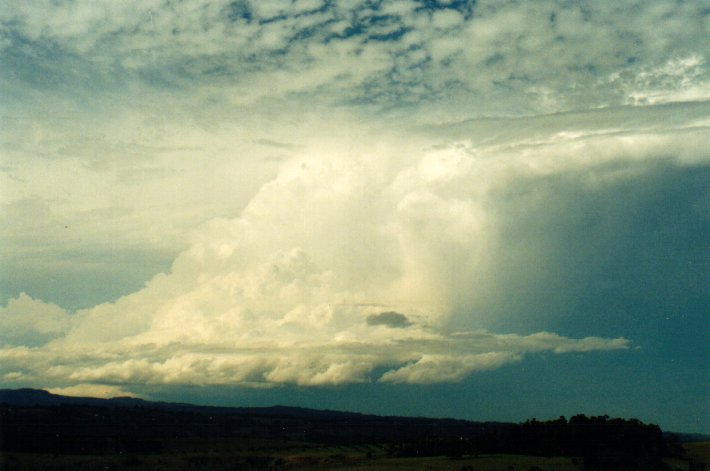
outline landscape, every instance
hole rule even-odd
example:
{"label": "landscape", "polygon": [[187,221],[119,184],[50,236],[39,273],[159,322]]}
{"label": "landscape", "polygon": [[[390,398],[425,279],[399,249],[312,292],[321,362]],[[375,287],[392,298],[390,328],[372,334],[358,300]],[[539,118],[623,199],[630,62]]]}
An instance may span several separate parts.
{"label": "landscape", "polygon": [[0,470],[48,469],[240,469],[303,470],[314,469],[369,470],[412,469],[445,470],[522,470],[526,471],[621,470],[640,470],[697,471],[706,469],[710,455],[710,436],[664,433],[657,425],[645,424],[637,420],[579,415],[547,421],[530,420],[518,424],[434,418],[381,416],[280,406],[268,407],[212,407],[173,403],[151,402],[129,397],[106,399],[59,396],[40,389],[0,390]]}

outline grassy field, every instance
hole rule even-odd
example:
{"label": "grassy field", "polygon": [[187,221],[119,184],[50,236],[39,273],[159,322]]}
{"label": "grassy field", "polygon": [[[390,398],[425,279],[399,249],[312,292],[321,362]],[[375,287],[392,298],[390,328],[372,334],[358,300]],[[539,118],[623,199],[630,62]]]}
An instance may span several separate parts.
{"label": "grassy field", "polygon": [[454,459],[447,457],[395,458],[388,456],[386,445],[328,446],[297,441],[241,438],[236,440],[173,439],[164,442],[164,452],[155,454],[126,454],[80,455],[11,453],[0,455],[0,467],[3,471],[18,470],[193,470],[201,469],[230,470],[270,469],[275,470],[399,470],[403,469],[412,470],[500,471],[537,469],[547,471],[570,471],[581,470],[581,460],[560,457],[546,458],[511,455],[487,455]]}
{"label": "grassy field", "polygon": [[710,441],[704,441],[702,442],[691,442],[684,445],[686,452],[689,456],[698,462],[706,465],[710,468]]}
{"label": "grassy field", "polygon": [[391,470],[417,470],[496,471],[522,470],[567,471],[581,470],[582,466],[569,458],[544,458],[510,455],[495,455],[454,459],[443,457],[411,458],[390,458],[364,454],[359,450],[339,449],[285,453],[280,456],[266,455],[246,455],[235,453],[190,453],[150,455],[104,455],[100,456],[80,455],[35,455],[15,453],[4,455],[2,463],[2,470],[186,470],[203,469],[226,470],[244,469],[301,470]]}
{"label": "grassy field", "polygon": [[663,460],[669,467],[671,471],[695,471],[710,470],[710,441],[705,441],[701,442],[692,442],[684,443],[682,448],[686,451],[684,459],[671,458]]}
{"label": "grassy field", "polygon": [[[539,457],[515,455],[497,455],[465,456],[460,458],[440,457],[403,458],[389,456],[385,445],[325,446],[321,444],[278,439],[182,439],[165,440],[162,453],[151,454],[85,454],[81,455],[10,453],[0,454],[0,471],[23,470],[195,470],[199,469],[226,470],[329,470],[333,469],[355,471],[396,470],[405,469],[409,470],[502,471],[519,470],[528,471],[574,471],[583,469],[582,460],[568,457]],[[683,445],[688,456],[684,459],[665,459],[670,471],[697,471],[710,468],[710,442],[694,442]]]}
{"label": "grassy field", "polygon": [[[342,446],[331,446],[279,440],[254,440],[231,441],[178,440],[167,444],[165,451],[158,454],[74,455],[10,453],[0,454],[0,470],[50,470],[188,470],[206,469],[217,470],[324,470],[373,471],[378,470],[483,471],[535,470],[540,471],[575,471],[583,469],[582,460],[568,457],[538,457],[514,455],[498,455],[466,456],[456,459],[448,457],[398,458],[387,456],[385,447],[376,445]],[[685,443],[688,459],[667,459],[667,463],[671,471],[693,471],[710,468],[710,442]]]}

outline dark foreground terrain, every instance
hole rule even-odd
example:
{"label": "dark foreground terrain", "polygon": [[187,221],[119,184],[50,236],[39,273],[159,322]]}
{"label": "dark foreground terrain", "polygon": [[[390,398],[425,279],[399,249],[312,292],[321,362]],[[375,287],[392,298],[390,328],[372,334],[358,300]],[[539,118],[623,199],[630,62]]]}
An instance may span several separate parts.
{"label": "dark foreground terrain", "polygon": [[276,470],[305,469],[377,470],[400,469],[450,470],[693,470],[704,470],[710,456],[710,442],[682,442],[676,437],[665,434],[656,426],[644,424],[634,419],[616,419],[581,415],[544,422],[533,420],[520,424],[469,422],[464,420],[391,417],[285,407],[255,408],[226,408],[150,402],[129,398],[99,399],[56,396],[42,390],[0,390],[0,469],[72,470],[77,469],[175,470],[186,469],[272,469]]}

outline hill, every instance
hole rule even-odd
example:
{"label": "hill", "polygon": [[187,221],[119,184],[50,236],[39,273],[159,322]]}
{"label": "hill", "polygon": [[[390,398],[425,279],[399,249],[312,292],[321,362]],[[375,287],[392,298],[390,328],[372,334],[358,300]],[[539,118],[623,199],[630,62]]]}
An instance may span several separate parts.
{"label": "hill", "polygon": [[[484,456],[511,456],[524,455],[543,460],[564,459],[553,466],[557,469],[577,469],[575,463],[583,463],[585,469],[666,469],[663,458],[674,457],[676,463],[683,463],[683,451],[676,438],[665,437],[659,426],[644,424],[638,420],[579,415],[548,421],[530,420],[520,424],[426,418],[383,416],[282,406],[266,407],[214,407],[175,403],[153,402],[126,397],[108,399],[58,396],[41,389],[0,390],[0,455],[16,460],[29,460],[29,468],[46,468],[49,464],[39,465],[31,460],[46,455],[70,457],[101,457],[103,461],[130,456],[144,463],[147,457],[152,457],[150,468],[154,468],[158,460],[170,460],[207,452],[226,463],[242,463],[238,468],[251,469],[241,459],[259,457],[253,469],[276,466],[276,462],[296,450],[322,456],[323,450],[339,449],[338,459],[323,465],[325,469],[345,466],[356,449],[361,459],[423,459],[427,457],[447,457],[451,459],[478,459]],[[171,467],[181,469],[181,461],[173,461]],[[78,463],[70,461],[68,468],[76,467]]]}

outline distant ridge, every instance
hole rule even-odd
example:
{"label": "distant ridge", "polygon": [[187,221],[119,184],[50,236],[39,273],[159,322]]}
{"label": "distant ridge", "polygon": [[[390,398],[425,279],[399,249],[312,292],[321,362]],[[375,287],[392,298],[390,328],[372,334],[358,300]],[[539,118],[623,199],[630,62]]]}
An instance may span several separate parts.
{"label": "distant ridge", "polygon": [[[246,446],[250,454],[257,442],[284,450],[292,448],[355,447],[378,451],[383,457],[402,458],[477,456],[481,454],[572,457],[581,458],[586,469],[600,471],[612,469],[663,471],[663,457],[683,458],[682,440],[698,441],[702,436],[683,434],[664,434],[656,424],[644,424],[640,420],[581,415],[547,421],[528,420],[520,424],[413,417],[382,416],[284,406],[260,407],[220,407],[150,401],[128,397],[102,398],[61,396],[43,390],[27,389],[0,389],[0,453],[121,456],[133,455],[131,463],[136,463],[136,456],[186,457],[198,449],[204,452],[224,443],[227,451]],[[263,469],[263,457],[249,455],[248,459],[260,464],[239,469]],[[328,457],[342,463],[348,456],[336,454]],[[198,464],[208,466],[203,456]]]}
{"label": "distant ridge", "polygon": [[[53,442],[47,424],[54,424],[56,434],[63,437],[64,443],[47,446],[46,450],[72,450],[85,445],[66,445],[69,436],[76,436],[79,441],[89,439],[80,435],[92,429],[91,437],[104,437],[103,449],[114,439],[124,439],[149,441],[157,437],[189,437],[197,435],[204,437],[243,437],[292,440],[335,444],[346,443],[397,442],[418,440],[427,437],[450,439],[462,437],[478,437],[501,427],[509,427],[513,424],[481,423],[463,420],[369,415],[351,412],[312,409],[279,405],[268,407],[236,407],[204,406],[180,403],[154,402],[133,398],[120,397],[108,399],[63,396],[36,389],[0,389],[0,415],[3,409],[8,410],[6,417],[18,419],[18,430],[23,428],[22,416],[45,416],[42,429],[29,429],[26,436],[14,434],[16,443],[1,445],[13,449],[22,449],[23,443],[38,443]],[[0,430],[13,428],[12,423],[0,423]]]}
{"label": "distant ridge", "polygon": [[111,405],[116,406],[121,405],[130,406],[144,404],[149,404],[149,402],[138,398],[128,397],[124,396],[107,399],[91,397],[69,396],[57,395],[41,389],[23,388],[19,389],[0,389],[0,403],[18,406],[48,406],[68,404],[85,405]]}
{"label": "distant ridge", "polygon": [[[186,403],[180,403],[152,401],[126,396],[122,396],[110,398],[101,398],[77,396],[67,396],[54,394],[42,389],[22,388],[20,389],[0,389],[0,402],[12,406],[41,406],[80,405],[104,407],[138,407],[175,410],[176,411],[200,411],[212,413],[233,413],[247,415],[275,416],[325,419],[355,417],[378,417],[378,416],[353,412],[311,409],[301,407],[280,405],[260,407],[235,407],[198,405]],[[434,420],[459,420],[457,419],[430,419]],[[463,419],[459,422],[468,422]]]}
{"label": "distant ridge", "polygon": [[[0,389],[0,404],[19,407],[26,407],[78,406],[161,410],[178,413],[190,413],[226,416],[286,418],[299,420],[338,421],[353,423],[388,425],[385,428],[414,424],[439,431],[449,429],[455,433],[466,432],[467,435],[478,435],[490,430],[515,425],[508,422],[479,422],[460,419],[392,416],[383,416],[343,411],[311,409],[302,407],[278,405],[259,407],[244,407],[212,406],[183,403],[152,401],[126,396],[107,398],[68,396],[54,394],[42,389],[22,388],[18,389]],[[710,435],[705,434],[663,431],[663,436],[683,442],[702,441],[710,440]]]}

